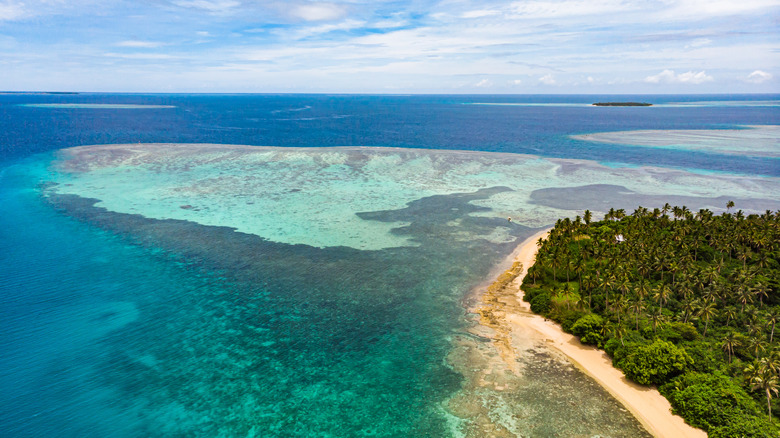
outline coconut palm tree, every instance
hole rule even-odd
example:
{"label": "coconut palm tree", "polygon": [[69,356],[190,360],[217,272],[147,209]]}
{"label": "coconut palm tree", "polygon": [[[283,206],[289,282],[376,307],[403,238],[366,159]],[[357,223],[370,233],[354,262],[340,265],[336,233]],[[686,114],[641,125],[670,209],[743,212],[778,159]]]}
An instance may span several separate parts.
{"label": "coconut palm tree", "polygon": [[710,302],[705,304],[700,308],[698,313],[699,317],[705,320],[705,328],[702,336],[706,337],[706,335],[710,318],[714,316],[718,313],[714,302]]}
{"label": "coconut palm tree", "polygon": [[639,300],[644,300],[652,291],[652,289],[649,283],[645,282],[644,279],[641,279],[640,282],[635,291]]}
{"label": "coconut palm tree", "polygon": [[761,389],[766,396],[769,421],[772,421],[771,404],[772,394],[777,395],[780,390],[780,381],[777,374],[772,371],[765,359],[755,361],[744,370],[745,376],[752,390]]}
{"label": "coconut palm tree", "polygon": [[651,312],[649,316],[651,320],[654,334],[656,333],[656,329],[658,324],[664,322],[666,318],[665,317],[662,311],[662,309],[658,308],[656,308]]}
{"label": "coconut palm tree", "polygon": [[730,320],[734,319],[736,318],[738,314],[735,307],[731,306],[727,306],[723,311],[723,315],[725,315],[727,319],[726,322],[726,326],[729,326]]}
{"label": "coconut palm tree", "polygon": [[690,317],[694,315],[695,311],[700,307],[700,301],[693,299],[687,298],[682,302],[683,317],[684,315],[683,323],[687,323]]}
{"label": "coconut palm tree", "polygon": [[638,322],[640,313],[645,309],[645,305],[643,301],[641,299],[637,299],[630,304],[629,309],[635,312],[635,316],[636,330],[638,331],[639,330],[639,326]]}
{"label": "coconut palm tree", "polygon": [[[599,288],[605,291],[606,295],[606,307],[609,308],[609,291],[614,287],[615,281],[614,275],[610,274],[611,275],[606,275],[600,278]],[[597,274],[598,276],[598,271]]]}
{"label": "coconut palm tree", "polygon": [[754,291],[755,295],[759,297],[759,302],[760,306],[763,306],[763,299],[764,297],[768,297],[769,287],[763,282],[757,282],[754,287]]}
{"label": "coconut palm tree", "polygon": [[741,346],[741,342],[739,338],[735,332],[731,331],[722,339],[722,343],[721,345],[724,350],[728,353],[729,363],[731,363],[733,354],[733,349],[736,347]]}
{"label": "coconut palm tree", "polygon": [[758,357],[766,348],[765,342],[761,337],[753,335],[748,340],[747,345],[749,352],[753,353],[754,357]]}
{"label": "coconut palm tree", "polygon": [[583,255],[579,254],[573,263],[572,268],[578,276],[578,285],[580,290],[582,290],[583,283],[582,280],[582,274],[586,267],[586,263]]}
{"label": "coconut palm tree", "polygon": [[662,284],[654,290],[653,297],[655,301],[659,304],[660,309],[663,309],[663,306],[668,300],[671,296],[672,292],[671,288],[666,284]]}
{"label": "coconut palm tree", "polygon": [[612,328],[612,332],[620,341],[622,346],[625,346],[624,341],[624,337],[627,332],[627,330],[624,324],[619,322]]}
{"label": "coconut palm tree", "polygon": [[780,318],[780,309],[777,307],[773,307],[768,311],[766,315],[767,319],[767,324],[771,324],[771,329],[769,341],[771,344],[773,341],[773,335],[775,328],[776,324]]}
{"label": "coconut palm tree", "polygon": [[737,296],[738,300],[742,305],[742,310],[744,313],[745,308],[748,304],[752,304],[754,300],[754,294],[750,287],[748,286],[747,282],[739,281],[736,288]]}

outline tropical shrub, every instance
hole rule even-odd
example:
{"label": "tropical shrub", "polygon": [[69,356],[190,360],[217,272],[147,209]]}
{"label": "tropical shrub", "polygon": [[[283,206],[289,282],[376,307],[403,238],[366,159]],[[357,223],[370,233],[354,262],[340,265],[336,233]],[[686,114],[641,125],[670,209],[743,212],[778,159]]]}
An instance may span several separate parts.
{"label": "tropical shrub", "polygon": [[623,370],[626,376],[638,383],[645,385],[664,383],[667,379],[683,372],[693,361],[684,350],[667,341],[656,339],[653,343],[645,346],[640,346],[617,363],[618,367]]}
{"label": "tropical shrub", "polygon": [[583,317],[586,313],[585,311],[574,309],[569,310],[565,310],[561,312],[560,319],[561,326],[563,330],[569,333],[572,333],[572,327],[579,319]]}
{"label": "tropical shrub", "polygon": [[776,438],[780,432],[774,424],[770,423],[763,417],[744,417],[736,419],[728,424],[710,429],[708,436],[710,438]]}
{"label": "tropical shrub", "polygon": [[602,343],[603,339],[602,331],[604,323],[604,319],[599,315],[590,313],[584,316],[579,319],[572,325],[571,330],[573,334],[579,337],[581,342],[586,344],[599,345]]}
{"label": "tropical shrub", "polygon": [[[746,391],[730,378],[718,372],[710,374],[695,372],[689,372],[660,387],[661,393],[668,398],[672,405],[674,413],[680,415],[690,424],[709,432],[713,428],[733,425],[760,414],[757,404]],[[720,435],[724,436],[740,436],[738,435]],[[724,433],[726,429],[722,429],[720,433]]]}
{"label": "tropical shrub", "polygon": [[544,292],[540,293],[530,300],[530,305],[532,311],[539,314],[543,314],[547,313],[550,309],[551,301],[551,297],[549,292]]}

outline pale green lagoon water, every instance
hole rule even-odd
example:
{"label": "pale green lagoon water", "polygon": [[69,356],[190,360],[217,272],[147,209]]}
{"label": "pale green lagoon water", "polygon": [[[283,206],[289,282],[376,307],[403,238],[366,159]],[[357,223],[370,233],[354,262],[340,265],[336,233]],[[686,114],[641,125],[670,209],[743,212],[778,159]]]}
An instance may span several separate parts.
{"label": "pale green lagoon water", "polygon": [[[485,209],[472,215],[491,218],[513,218],[516,224],[536,228],[553,223],[559,218],[581,214],[582,209],[548,205],[531,197],[533,191],[550,188],[573,188],[606,183],[624,188],[639,205],[643,195],[688,196],[699,207],[721,208],[725,202],[695,198],[719,198],[725,193],[736,199],[762,198],[777,193],[777,179],[703,175],[666,169],[609,167],[586,161],[552,159],[506,154],[383,148],[272,148],[208,145],[119,145],[69,149],[61,154],[69,161],[58,169],[73,169],[77,172],[59,172],[52,181],[59,183],[56,192],[101,200],[96,205],[113,212],[139,214],[152,219],[174,219],[191,221],[202,225],[231,227],[279,243],[331,247],[344,246],[362,250],[370,250],[419,245],[412,237],[392,231],[410,225],[402,221],[369,221],[356,213],[403,209],[409,203],[424,197],[473,192],[486,188],[505,188],[484,199],[473,200],[473,204]],[[515,241],[508,231],[514,225],[506,223],[483,235],[464,234],[460,238],[470,240],[478,238],[497,243]]]}
{"label": "pale green lagoon water", "polygon": [[[277,148],[200,144],[133,144],[79,147],[58,151],[54,162],[13,169],[12,180],[37,179],[42,197],[58,212],[114,237],[95,240],[107,246],[105,259],[134,257],[123,276],[137,276],[108,287],[110,301],[68,313],[70,332],[90,341],[100,334],[100,345],[63,362],[46,377],[79,392],[76,413],[64,408],[74,433],[117,425],[115,436],[418,436],[484,436],[486,417],[493,428],[514,436],[647,437],[641,425],[611,396],[542,342],[531,342],[517,360],[518,374],[494,375],[502,389],[477,382],[482,363],[473,361],[475,348],[489,361],[498,357],[488,338],[474,330],[473,298],[522,240],[561,217],[579,215],[586,208],[598,215],[608,209],[680,203],[692,208],[721,208],[732,198],[742,209],[780,208],[780,178],[705,175],[652,167],[608,167],[592,162],[507,154],[385,148]],[[116,248],[115,239],[134,244],[129,248]],[[91,334],[88,326],[104,327]]]}

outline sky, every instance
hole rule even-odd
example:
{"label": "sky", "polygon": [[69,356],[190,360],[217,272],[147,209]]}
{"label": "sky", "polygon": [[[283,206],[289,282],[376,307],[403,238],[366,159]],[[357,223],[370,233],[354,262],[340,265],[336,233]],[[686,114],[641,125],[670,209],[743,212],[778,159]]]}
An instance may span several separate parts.
{"label": "sky", "polygon": [[780,93],[780,0],[522,0],[518,1],[424,0],[345,0],[323,1],[287,0],[0,0],[0,90],[11,91],[336,93],[484,93],[489,94]]}

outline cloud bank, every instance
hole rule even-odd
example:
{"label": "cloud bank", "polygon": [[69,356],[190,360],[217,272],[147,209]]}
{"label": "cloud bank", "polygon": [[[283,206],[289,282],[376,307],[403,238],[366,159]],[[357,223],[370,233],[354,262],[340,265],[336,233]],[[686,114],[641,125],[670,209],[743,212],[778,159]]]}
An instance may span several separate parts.
{"label": "cloud bank", "polygon": [[649,76],[645,78],[645,82],[653,84],[700,84],[715,80],[712,76],[707,75],[705,71],[696,72],[690,71],[685,73],[677,74],[672,70],[667,69],[656,75]]}
{"label": "cloud bank", "polygon": [[21,90],[62,88],[99,91],[393,92],[588,93],[741,92],[780,92],[771,72],[780,67],[776,44],[780,4],[775,0],[666,0],[650,3],[638,0],[532,0],[528,1],[424,0],[161,0],[134,2],[114,0],[0,0],[0,41],[14,42],[0,45],[0,66],[3,70],[4,88]]}

